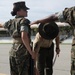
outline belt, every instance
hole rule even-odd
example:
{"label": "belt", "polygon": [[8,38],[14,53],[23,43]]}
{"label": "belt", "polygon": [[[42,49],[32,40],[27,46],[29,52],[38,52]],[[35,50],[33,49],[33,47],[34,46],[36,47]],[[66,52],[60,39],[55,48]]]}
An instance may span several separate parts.
{"label": "belt", "polygon": [[54,45],[53,41],[52,44],[49,46],[42,46],[39,48],[44,48],[48,49],[51,48],[52,45]]}
{"label": "belt", "polygon": [[47,49],[47,50],[51,48],[49,47],[40,47],[40,49]]}

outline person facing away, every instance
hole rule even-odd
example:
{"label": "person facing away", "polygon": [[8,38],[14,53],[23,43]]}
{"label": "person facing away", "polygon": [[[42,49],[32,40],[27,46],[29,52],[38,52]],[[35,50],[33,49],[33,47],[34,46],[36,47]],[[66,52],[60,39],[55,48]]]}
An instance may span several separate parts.
{"label": "person facing away", "polygon": [[[58,33],[59,35],[59,29],[56,23],[55,22],[52,22],[48,23],[42,23],[39,25],[38,32],[35,37],[34,41],[33,42],[33,50],[35,51],[36,55],[36,60],[35,67],[38,69],[39,75],[45,75],[45,71],[46,73],[46,75],[52,75],[53,73],[53,64],[54,50],[54,45],[53,41],[55,38],[56,42],[56,52],[58,55],[60,51],[59,42],[59,38]],[[45,70],[46,68],[46,72]]]}
{"label": "person facing away", "polygon": [[30,42],[31,42],[30,38],[31,30],[29,25],[30,23],[30,21],[26,18],[24,17],[27,17],[27,13],[28,11],[26,10],[30,9],[26,6],[24,1],[19,1],[21,2],[17,2],[13,4],[13,11],[11,13],[12,16],[16,16],[15,17],[14,19],[10,19],[9,21],[5,22],[6,23],[2,26],[0,26],[0,27],[4,27],[4,28],[8,29],[8,30],[10,34],[13,39],[13,44],[11,49],[9,53],[10,68],[11,75],[28,75],[29,62],[30,54],[33,60],[35,56],[35,55],[31,49]]}

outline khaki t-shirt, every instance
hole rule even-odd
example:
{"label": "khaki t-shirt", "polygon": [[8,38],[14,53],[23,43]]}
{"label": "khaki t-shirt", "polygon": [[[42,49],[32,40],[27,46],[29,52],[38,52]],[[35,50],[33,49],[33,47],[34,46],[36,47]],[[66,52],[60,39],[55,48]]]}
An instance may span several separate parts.
{"label": "khaki t-shirt", "polygon": [[35,50],[39,51],[40,47],[42,47],[47,48],[51,46],[53,40],[47,40],[41,37],[39,33],[37,33],[33,42],[33,50]]}

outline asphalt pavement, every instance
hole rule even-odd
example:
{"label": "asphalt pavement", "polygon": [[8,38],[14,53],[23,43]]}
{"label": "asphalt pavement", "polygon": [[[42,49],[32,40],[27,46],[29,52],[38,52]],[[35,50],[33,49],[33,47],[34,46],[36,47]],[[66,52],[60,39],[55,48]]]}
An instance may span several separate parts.
{"label": "asphalt pavement", "polygon": [[[71,50],[71,44],[65,44],[67,45],[64,44],[60,44],[60,49],[61,51],[59,57],[57,57],[55,63],[53,67],[53,75],[70,75],[70,69],[71,57],[70,59],[71,55],[70,56],[71,52],[70,54]],[[9,51],[11,48],[12,44],[0,44],[0,75],[10,75],[10,71],[9,60]],[[56,56],[56,53],[55,54]],[[55,58],[55,57],[54,56],[54,58]]]}

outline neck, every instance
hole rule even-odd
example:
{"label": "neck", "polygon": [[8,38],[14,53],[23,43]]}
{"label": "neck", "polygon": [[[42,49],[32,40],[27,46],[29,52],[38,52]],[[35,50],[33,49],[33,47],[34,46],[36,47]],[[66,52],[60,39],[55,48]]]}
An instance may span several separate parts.
{"label": "neck", "polygon": [[16,18],[23,17],[25,16],[16,15]]}

